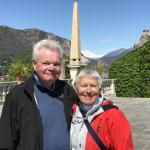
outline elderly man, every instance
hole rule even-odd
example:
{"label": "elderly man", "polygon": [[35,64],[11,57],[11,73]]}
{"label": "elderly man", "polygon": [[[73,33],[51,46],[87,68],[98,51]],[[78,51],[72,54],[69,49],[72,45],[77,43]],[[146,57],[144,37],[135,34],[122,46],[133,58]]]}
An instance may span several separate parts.
{"label": "elderly man", "polygon": [[61,70],[61,66],[62,48],[57,42],[48,40],[43,40],[34,45],[33,50],[33,58],[32,63],[34,70],[33,75],[25,82],[17,86],[12,90],[9,93],[6,97],[5,103],[4,105],[0,122],[0,150],[4,149],[11,150],[70,150],[69,131],[71,119],[71,109],[74,102],[75,96],[76,96],[72,87],[65,82],[58,79],[60,75]]}

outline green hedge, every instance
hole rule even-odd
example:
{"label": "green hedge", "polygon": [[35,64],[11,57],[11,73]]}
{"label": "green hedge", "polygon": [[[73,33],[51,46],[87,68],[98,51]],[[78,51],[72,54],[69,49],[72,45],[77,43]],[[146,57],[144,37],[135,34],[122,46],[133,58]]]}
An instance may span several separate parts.
{"label": "green hedge", "polygon": [[130,97],[150,97],[150,41],[146,43],[143,46],[136,49],[126,55],[120,59],[112,63],[112,64],[109,71],[109,78],[117,79],[116,80],[116,90],[117,96]]}

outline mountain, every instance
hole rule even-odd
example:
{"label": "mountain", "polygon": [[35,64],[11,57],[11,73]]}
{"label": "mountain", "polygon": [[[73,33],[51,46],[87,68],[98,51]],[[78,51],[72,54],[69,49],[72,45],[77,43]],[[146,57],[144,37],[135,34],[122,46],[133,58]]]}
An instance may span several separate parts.
{"label": "mountain", "polygon": [[81,54],[82,58],[82,62],[85,64],[102,64],[106,69],[108,71],[110,66],[112,63],[114,61],[121,58],[122,57],[131,51],[132,51],[132,48],[127,49],[121,48],[116,50],[115,50],[103,56],[104,55],[99,55],[95,54],[92,52],[88,50],[81,51],[82,55]]}
{"label": "mountain", "polygon": [[[23,51],[30,50],[32,50],[33,45],[37,42],[43,39],[47,38],[52,39],[58,41],[62,46],[66,55],[69,55],[70,51],[70,40],[60,37],[52,33],[49,33],[36,28],[20,30],[12,28],[9,27],[4,25],[0,25],[0,67],[2,66],[6,66],[11,59],[13,57],[17,55]],[[93,52],[86,50],[82,51],[82,55],[83,63],[96,63],[96,60],[98,64],[103,64],[106,69],[110,69],[109,68],[112,62],[122,57],[131,51],[132,51],[132,48],[127,49],[121,48],[122,49],[115,50],[102,57],[101,55],[94,54]],[[149,30],[144,31],[144,32],[140,39],[140,42],[142,42],[148,39],[149,41],[150,39],[150,34]]]}
{"label": "mountain", "polygon": [[108,70],[113,61],[114,61],[122,57],[133,50],[132,48],[127,49],[121,48],[116,50],[115,50],[98,59],[97,58],[97,63],[100,64],[104,65],[104,67]]}
{"label": "mountain", "polygon": [[132,48],[127,49],[123,48],[122,48],[115,50],[103,56],[104,55],[98,55],[88,50],[85,50],[81,52],[84,57],[83,60],[84,61],[88,64],[92,63],[96,63],[95,62],[97,59],[97,64],[101,64],[105,66],[104,67],[108,70],[112,62],[122,57],[131,51],[132,51]]}
{"label": "mountain", "polygon": [[103,64],[104,65],[106,69],[110,69],[109,68],[113,61],[117,60],[118,59],[119,59],[124,56],[128,53],[135,49],[140,47],[145,43],[148,41],[150,41],[150,30],[148,29],[144,29],[142,34],[139,40],[140,40],[139,43],[134,44],[132,47],[133,48],[126,49],[122,48],[111,52],[101,58],[100,58],[96,61],[100,64]]}
{"label": "mountain", "polygon": [[83,65],[87,64],[85,65],[97,64],[97,59],[88,57],[88,55],[85,56],[81,51],[81,57],[82,63]]}
{"label": "mountain", "polygon": [[32,28],[34,29],[30,29],[20,30],[14,29],[4,25],[1,25],[0,28],[0,59],[4,61],[8,60],[10,58],[15,56],[23,51],[28,50],[32,50],[33,45],[37,42],[43,39],[47,38],[52,39],[57,41],[61,44],[64,49],[64,51],[67,55],[69,53],[70,49],[70,41],[66,39],[55,35],[51,33],[46,32],[38,29]]}
{"label": "mountain", "polygon": [[[132,48],[124,49],[126,48],[121,48],[113,51],[109,53],[104,56],[97,59],[97,63],[100,64],[104,65],[104,66],[108,71],[109,69],[109,68],[112,63],[113,62],[118,59],[119,59],[124,56],[128,53],[137,48],[141,46],[148,41],[150,41],[150,31],[149,29],[145,29],[144,28],[143,33],[140,38],[139,41],[140,39],[139,43],[133,44]],[[92,58],[91,57],[91,56],[93,57],[94,55],[88,51],[86,53],[85,51],[85,56]]]}
{"label": "mountain", "polygon": [[[47,38],[55,40],[59,42],[63,48],[66,55],[69,55],[70,53],[70,41],[66,39],[55,35],[51,33],[46,32],[38,29],[33,28],[31,29],[20,30],[12,28],[9,27],[4,25],[0,25],[0,67],[8,65],[11,59],[17,55],[19,55],[21,52],[29,50],[32,50],[33,45],[37,42],[43,39]],[[82,54],[82,59],[84,64],[92,63],[94,62],[95,64],[95,60],[94,60],[83,55]],[[87,54],[93,57],[97,56],[94,54],[91,53],[93,52],[86,51]]]}
{"label": "mountain", "polygon": [[85,57],[93,59],[97,59],[102,57],[104,55],[99,55],[92,52],[88,50],[84,50],[80,52],[85,56]]}

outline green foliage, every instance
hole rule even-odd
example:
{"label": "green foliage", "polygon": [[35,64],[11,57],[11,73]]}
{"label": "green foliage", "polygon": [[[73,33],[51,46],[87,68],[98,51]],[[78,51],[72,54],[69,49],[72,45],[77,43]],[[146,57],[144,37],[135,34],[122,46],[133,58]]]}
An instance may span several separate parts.
{"label": "green foliage", "polygon": [[96,67],[95,68],[101,75],[105,73],[106,71],[105,67],[103,65],[99,64],[98,64],[94,66]]}
{"label": "green foliage", "polygon": [[31,75],[32,71],[31,55],[31,51],[26,51],[22,53],[18,56],[13,59],[9,67],[9,72],[11,80],[12,79],[16,79],[16,77],[18,77],[22,80],[25,80],[26,79]]}
{"label": "green foliage", "polygon": [[150,97],[150,42],[148,42],[143,45],[143,46],[136,49],[126,55],[119,60],[116,61],[112,63],[112,64],[109,71],[109,78],[117,79],[116,80],[116,90],[117,96],[130,97]]}
{"label": "green foliage", "polygon": [[[4,55],[3,57],[0,53],[0,75],[4,75],[8,74],[8,66],[10,63],[10,59],[12,58],[8,58],[8,57]],[[0,49],[0,51],[1,51],[1,50]]]}

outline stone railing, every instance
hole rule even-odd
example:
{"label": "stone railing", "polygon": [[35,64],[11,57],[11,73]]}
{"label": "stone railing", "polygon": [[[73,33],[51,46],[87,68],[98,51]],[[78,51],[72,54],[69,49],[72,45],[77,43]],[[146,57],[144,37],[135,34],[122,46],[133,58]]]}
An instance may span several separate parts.
{"label": "stone railing", "polygon": [[[114,98],[112,97],[116,97],[115,88],[115,80],[107,79],[106,79],[102,81],[102,89],[101,93],[103,96],[108,98],[109,97]],[[22,83],[20,82],[13,81],[11,82],[0,82],[0,115],[1,117],[1,113],[3,105],[3,104],[5,100],[6,95],[10,90],[12,88],[16,85]],[[64,80],[67,81],[68,83],[72,82],[69,80]]]}
{"label": "stone railing", "polygon": [[103,79],[102,84],[102,91],[101,92],[103,93],[101,93],[105,98],[105,96],[108,97],[116,97],[115,84],[115,80],[113,79]]}
{"label": "stone railing", "polygon": [[[111,79],[104,79],[102,82],[102,89],[101,93],[105,98],[105,96],[108,97],[116,97],[115,86],[115,80]],[[6,94],[8,93],[10,89],[14,87],[16,85],[20,83],[19,81],[19,83],[15,81],[10,81],[12,82],[0,82],[0,103],[4,102]],[[69,80],[65,80],[68,82],[69,82]]]}
{"label": "stone railing", "polygon": [[3,103],[5,99],[6,94],[10,91],[10,89],[14,87],[16,85],[21,83],[22,82],[12,81],[10,82],[0,82],[0,103]]}

